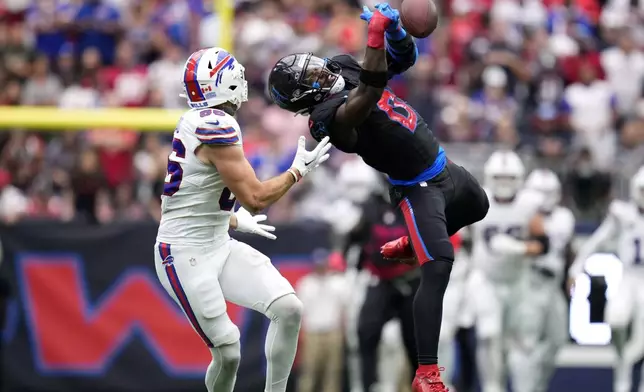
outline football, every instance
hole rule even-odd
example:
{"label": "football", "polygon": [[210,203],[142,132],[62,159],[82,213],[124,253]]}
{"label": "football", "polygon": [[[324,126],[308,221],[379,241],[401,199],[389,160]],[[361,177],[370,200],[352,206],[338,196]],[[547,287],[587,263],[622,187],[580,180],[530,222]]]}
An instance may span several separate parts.
{"label": "football", "polygon": [[432,0],[403,0],[400,11],[401,23],[408,33],[417,38],[424,38],[429,36],[435,29],[438,23],[438,15],[436,7]]}

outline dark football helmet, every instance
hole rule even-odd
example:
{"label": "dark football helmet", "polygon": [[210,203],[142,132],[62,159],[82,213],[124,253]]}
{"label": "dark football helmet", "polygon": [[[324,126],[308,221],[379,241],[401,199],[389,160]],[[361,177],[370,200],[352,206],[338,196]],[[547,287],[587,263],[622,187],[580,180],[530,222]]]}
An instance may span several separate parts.
{"label": "dark football helmet", "polygon": [[339,64],[329,59],[322,59],[309,53],[300,53],[285,56],[277,62],[270,73],[268,84],[268,88],[271,99],[280,107],[295,113],[308,113],[317,104],[325,100],[329,94],[334,94],[341,91],[344,87],[344,81],[341,75],[341,68]]}

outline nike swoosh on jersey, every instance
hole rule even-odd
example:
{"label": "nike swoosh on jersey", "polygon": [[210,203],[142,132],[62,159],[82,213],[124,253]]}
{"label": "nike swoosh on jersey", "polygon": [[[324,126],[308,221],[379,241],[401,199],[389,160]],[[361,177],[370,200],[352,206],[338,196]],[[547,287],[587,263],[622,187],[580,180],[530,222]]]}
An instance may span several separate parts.
{"label": "nike swoosh on jersey", "polygon": [[221,123],[217,120],[213,121],[206,121],[205,123],[210,125],[217,126]]}

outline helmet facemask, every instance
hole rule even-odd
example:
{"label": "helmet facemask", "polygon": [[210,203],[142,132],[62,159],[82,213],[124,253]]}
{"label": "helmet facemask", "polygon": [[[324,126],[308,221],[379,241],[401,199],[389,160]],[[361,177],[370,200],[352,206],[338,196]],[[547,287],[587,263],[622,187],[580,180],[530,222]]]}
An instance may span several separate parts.
{"label": "helmet facemask", "polygon": [[491,176],[490,182],[490,187],[493,194],[496,198],[503,199],[510,199],[514,198],[520,189],[522,185],[522,179],[521,177],[509,174],[498,174]]}
{"label": "helmet facemask", "polygon": [[309,53],[291,55],[279,60],[271,73],[269,80],[269,93],[274,102],[284,109],[300,114],[307,114],[313,106],[323,101],[329,96],[342,91],[345,86],[345,81],[341,74],[341,66],[333,60],[319,58]]}

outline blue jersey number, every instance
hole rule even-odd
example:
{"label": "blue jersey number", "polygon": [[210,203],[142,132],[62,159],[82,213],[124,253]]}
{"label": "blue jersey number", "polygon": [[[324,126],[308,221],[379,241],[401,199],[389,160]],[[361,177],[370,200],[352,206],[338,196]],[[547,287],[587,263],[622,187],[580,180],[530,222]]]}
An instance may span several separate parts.
{"label": "blue jersey number", "polygon": [[179,189],[183,175],[183,170],[179,162],[173,160],[174,157],[185,158],[186,154],[186,148],[180,139],[174,138],[172,142],[172,150],[173,152],[168,159],[167,170],[168,176],[164,185],[164,190],[163,195],[168,196],[174,195]]}

